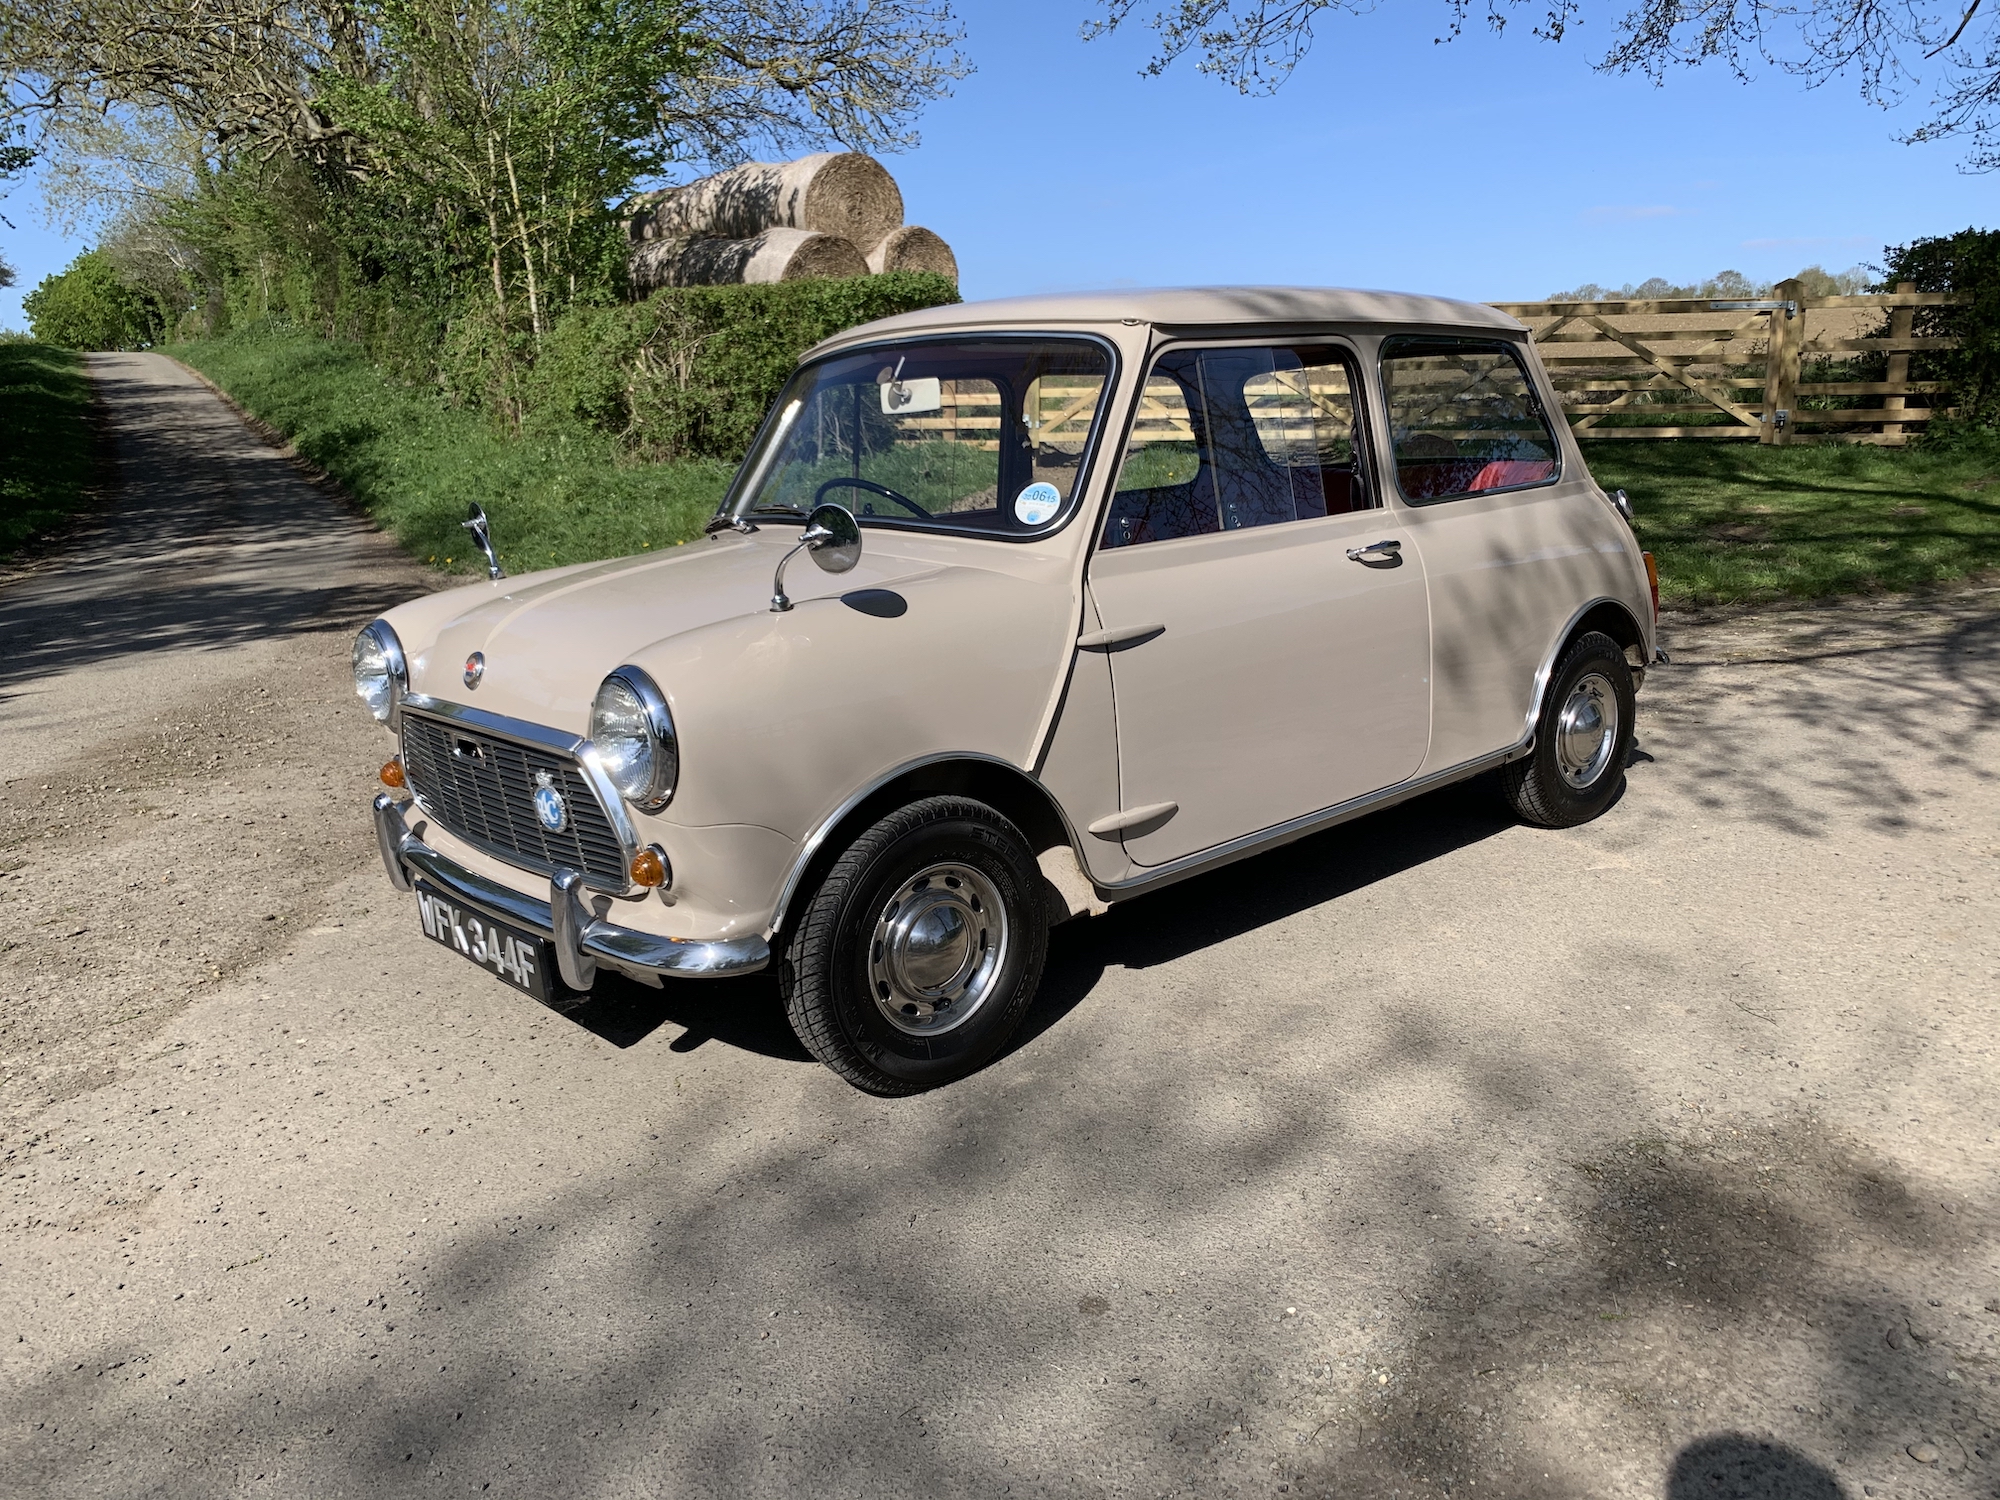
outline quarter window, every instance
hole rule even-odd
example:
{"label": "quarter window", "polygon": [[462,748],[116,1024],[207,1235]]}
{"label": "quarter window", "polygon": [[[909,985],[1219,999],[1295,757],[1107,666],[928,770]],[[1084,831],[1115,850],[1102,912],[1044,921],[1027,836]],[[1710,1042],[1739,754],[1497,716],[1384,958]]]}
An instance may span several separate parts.
{"label": "quarter window", "polygon": [[1101,543],[1113,547],[1289,522],[1369,508],[1374,502],[1356,466],[1354,384],[1350,364],[1333,348],[1300,346],[1168,351],[1157,361],[1144,387]]}
{"label": "quarter window", "polygon": [[1559,469],[1555,440],[1520,360],[1504,342],[1432,338],[1393,338],[1384,344],[1382,369],[1398,485],[1406,498],[1418,502],[1547,483],[1556,477]]}

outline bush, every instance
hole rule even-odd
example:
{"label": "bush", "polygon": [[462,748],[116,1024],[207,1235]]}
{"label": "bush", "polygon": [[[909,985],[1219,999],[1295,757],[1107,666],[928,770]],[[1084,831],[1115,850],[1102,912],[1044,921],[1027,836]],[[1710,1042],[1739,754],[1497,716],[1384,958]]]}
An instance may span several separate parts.
{"label": "bush", "polygon": [[23,542],[49,529],[87,501],[93,453],[89,414],[90,387],[79,357],[69,350],[6,339],[0,341],[0,558],[4,558]]}
{"label": "bush", "polygon": [[1924,239],[1886,248],[1882,290],[1893,290],[1900,282],[1914,283],[1918,291],[1962,293],[1971,297],[1966,306],[1917,308],[1913,316],[1913,332],[1917,337],[1957,339],[1960,347],[1949,351],[1920,351],[1912,356],[1912,379],[1945,381],[1950,384],[1961,421],[1988,428],[2000,420],[2000,231],[1969,228],[1955,234]]}
{"label": "bush", "polygon": [[48,277],[22,301],[35,341],[48,345],[81,350],[111,350],[141,347],[157,341],[160,321],[154,300],[126,283],[101,251],[86,251],[64,271]]}
{"label": "bush", "polygon": [[802,352],[821,340],[860,323],[960,300],[951,280],[931,273],[891,273],[885,275],[762,285],[668,288],[635,305],[575,309],[556,321],[523,383],[521,402],[528,430],[613,432],[629,451],[651,459],[740,458]]}

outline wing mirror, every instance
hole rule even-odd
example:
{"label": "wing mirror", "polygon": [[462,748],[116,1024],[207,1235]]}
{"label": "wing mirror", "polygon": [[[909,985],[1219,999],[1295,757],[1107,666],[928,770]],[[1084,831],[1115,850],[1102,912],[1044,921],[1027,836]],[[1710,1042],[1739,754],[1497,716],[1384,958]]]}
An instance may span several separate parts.
{"label": "wing mirror", "polygon": [[787,552],[777,565],[770,608],[772,612],[788,612],[794,607],[784,588],[784,575],[787,564],[802,549],[807,551],[816,565],[825,572],[839,574],[851,570],[859,560],[862,549],[861,534],[853,514],[839,505],[822,504],[812,510],[799,543]]}
{"label": "wing mirror", "polygon": [[471,533],[474,541],[486,558],[490,580],[499,580],[506,576],[498,561],[490,537],[490,531],[488,519],[483,509],[476,501],[468,506],[467,519],[459,524]]}

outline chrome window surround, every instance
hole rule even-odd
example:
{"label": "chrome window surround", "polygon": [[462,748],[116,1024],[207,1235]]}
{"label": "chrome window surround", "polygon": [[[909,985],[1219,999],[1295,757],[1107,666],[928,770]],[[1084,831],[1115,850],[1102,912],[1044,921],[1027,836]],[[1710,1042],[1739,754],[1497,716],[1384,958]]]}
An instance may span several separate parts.
{"label": "chrome window surround", "polygon": [[397,633],[384,619],[377,618],[364,627],[357,635],[373,635],[381,645],[389,667],[390,685],[390,701],[388,715],[380,721],[392,730],[399,730],[401,706],[409,696],[409,678],[407,660]]}
{"label": "chrome window surround", "polygon": [[678,784],[680,757],[677,729],[663,694],[648,673],[641,668],[628,664],[615,669],[605,680],[617,679],[632,691],[644,708],[650,728],[658,745],[672,748],[673,766],[664,789],[660,788],[658,770],[647,797],[630,799],[632,806],[647,814],[655,814],[665,809],[671,802]]}
{"label": "chrome window surround", "polygon": [[[869,516],[870,527],[1019,543],[1041,541],[1063,530],[1085,510],[1085,496],[1098,475],[1099,457],[1112,422],[1107,420],[1107,409],[1117,400],[1124,362],[1118,345],[1105,335],[1084,328],[1045,328],[977,330],[963,329],[911,333],[890,339],[843,344],[794,369],[785,387],[813,365],[878,349],[887,351],[903,345],[1022,340],[1080,341],[1102,348],[1108,359],[1104,388],[1088,439],[1079,457],[1076,483],[1056,517],[1039,529],[1018,534],[921,522],[900,523],[893,517]],[[790,422],[785,409],[798,403],[774,403],[710,522],[755,520],[756,524],[804,524],[806,518],[785,512],[741,509],[753,486],[765,477],[767,445],[775,445]]]}
{"label": "chrome window surround", "polygon": [[[1398,331],[1381,336],[1375,352],[1375,373],[1384,411],[1384,439],[1388,448],[1389,468],[1388,479],[1402,505],[1422,507],[1555,485],[1565,477],[1569,467],[1558,429],[1567,434],[1571,430],[1566,419],[1559,423],[1551,419],[1549,402],[1523,355],[1521,342],[1490,331],[1444,334],[1429,332],[1411,334]],[[1393,347],[1399,344],[1406,346],[1425,342],[1461,344],[1489,344],[1504,350],[1518,370],[1537,414],[1550,438],[1556,469],[1548,478],[1523,484],[1423,498],[1412,498],[1402,490],[1396,459],[1393,416],[1385,367],[1388,359],[1402,355],[1406,350]]]}
{"label": "chrome window surround", "polygon": [[1357,341],[1357,334],[1346,328],[1330,329],[1304,325],[1274,324],[1251,333],[1240,329],[1157,329],[1143,358],[1137,392],[1127,404],[1099,509],[1101,513],[1089,546],[1093,560],[1102,549],[1102,524],[1118,494],[1116,486],[1129,452],[1145,389],[1161,355],[1188,350],[1287,348],[1311,347],[1335,349],[1347,367],[1353,408],[1352,453],[1356,479],[1369,498],[1368,510],[1386,511],[1389,491],[1377,477],[1377,457],[1373,447],[1374,415],[1369,408],[1366,352]]}
{"label": "chrome window surround", "polygon": [[[402,699],[403,709],[447,723],[465,725],[484,734],[572,758],[605,814],[620,845],[622,864],[627,871],[642,845],[626,802],[611,781],[594,744],[588,738],[460,704],[412,693]],[[429,817],[437,816],[418,796],[416,801]],[[623,891],[635,889],[628,878]]]}

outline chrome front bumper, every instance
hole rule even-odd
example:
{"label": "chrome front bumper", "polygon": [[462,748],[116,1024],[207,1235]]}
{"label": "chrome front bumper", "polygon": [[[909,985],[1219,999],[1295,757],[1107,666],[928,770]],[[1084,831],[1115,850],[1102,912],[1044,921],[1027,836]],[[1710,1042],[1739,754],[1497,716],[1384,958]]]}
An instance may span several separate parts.
{"label": "chrome front bumper", "polygon": [[392,884],[400,891],[411,891],[414,875],[488,916],[547,937],[554,943],[561,977],[572,989],[585,990],[593,983],[599,963],[645,981],[666,977],[729,977],[762,970],[770,961],[769,945],[761,935],[718,941],[675,939],[617,925],[593,914],[585,904],[582,875],[564,868],[550,879],[550,897],[546,902],[485,877],[423,843],[407,827],[404,804],[383,792],[373,800],[374,824],[383,861]]}

